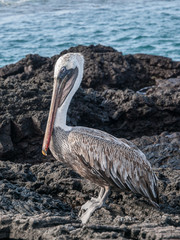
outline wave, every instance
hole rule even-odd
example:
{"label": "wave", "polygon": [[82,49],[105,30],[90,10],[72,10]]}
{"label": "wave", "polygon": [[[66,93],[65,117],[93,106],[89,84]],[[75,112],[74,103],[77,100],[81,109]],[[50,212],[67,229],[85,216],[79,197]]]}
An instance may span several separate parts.
{"label": "wave", "polygon": [[30,0],[0,0],[0,6],[10,6],[15,5],[15,6],[26,2],[30,2]]}

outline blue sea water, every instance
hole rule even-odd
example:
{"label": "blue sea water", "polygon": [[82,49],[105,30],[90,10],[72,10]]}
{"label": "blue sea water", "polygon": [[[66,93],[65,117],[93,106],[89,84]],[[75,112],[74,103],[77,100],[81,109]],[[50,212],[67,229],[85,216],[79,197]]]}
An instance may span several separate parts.
{"label": "blue sea water", "polygon": [[80,45],[101,44],[113,47],[124,54],[144,53],[167,56],[175,60],[180,61],[180,0],[75,0],[0,0],[0,67],[10,63],[14,63],[30,53],[36,53],[45,56],[51,56],[57,54],[63,50],[73,46]]}

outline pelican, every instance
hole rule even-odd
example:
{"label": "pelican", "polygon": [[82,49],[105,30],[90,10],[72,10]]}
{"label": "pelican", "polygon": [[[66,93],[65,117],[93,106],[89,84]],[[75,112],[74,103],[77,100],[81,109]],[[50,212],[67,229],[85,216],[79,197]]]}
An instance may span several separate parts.
{"label": "pelican", "polygon": [[87,223],[90,217],[96,209],[98,209],[105,205],[105,201],[110,193],[110,190],[129,191],[140,194],[149,199],[154,206],[158,207],[159,200],[158,195],[157,178],[144,154],[132,143],[125,139],[119,139],[103,131],[90,128],[77,126],[75,127],[67,126],[66,123],[67,111],[72,98],[80,86],[83,77],[84,57],[79,53],[67,53],[59,58],[55,64],[53,92],[49,114],[42,149],[42,154],[47,155],[48,147],[56,159],[65,163],[84,178],[89,180],[101,187],[97,198],[93,198],[82,205],[79,216],[83,224]]}

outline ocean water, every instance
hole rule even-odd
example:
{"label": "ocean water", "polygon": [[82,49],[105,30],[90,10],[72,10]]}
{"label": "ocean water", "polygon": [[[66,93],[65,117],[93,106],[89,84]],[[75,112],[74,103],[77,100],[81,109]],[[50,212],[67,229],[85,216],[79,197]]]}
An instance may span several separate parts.
{"label": "ocean water", "polygon": [[144,53],[167,56],[175,60],[180,61],[180,0],[99,0],[20,0],[0,0],[0,67],[17,61],[31,53],[36,53],[45,56],[51,56],[57,54],[63,50],[73,46],[80,45],[101,44],[113,47],[124,54]]}

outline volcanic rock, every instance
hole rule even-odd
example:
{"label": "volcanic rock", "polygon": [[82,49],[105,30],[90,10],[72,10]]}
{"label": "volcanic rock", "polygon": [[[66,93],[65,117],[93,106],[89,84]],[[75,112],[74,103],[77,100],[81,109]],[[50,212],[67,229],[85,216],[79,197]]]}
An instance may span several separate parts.
{"label": "volcanic rock", "polygon": [[[175,62],[168,58],[143,54],[124,55],[110,47],[99,46],[78,46],[65,51],[51,58],[40,57],[39,55],[28,55],[17,63],[6,66],[0,69],[0,239],[130,239],[180,239],[180,233],[180,137],[180,62]],[[59,56],[68,52],[81,52],[85,58],[85,65],[83,81],[81,86],[72,101],[68,114],[68,124],[85,126],[100,129],[110,133],[119,138],[124,137],[133,141],[146,155],[154,169],[159,179],[160,201],[160,209],[155,209],[142,197],[131,194],[121,193],[112,193],[108,201],[108,207],[95,212],[86,226],[82,226],[77,214],[82,204],[92,197],[98,195],[99,188],[81,177],[70,169],[55,160],[51,154],[46,159],[41,153],[41,147],[50,104],[53,82],[53,71],[54,65]]]}

